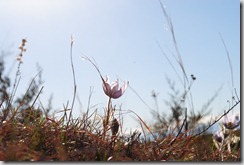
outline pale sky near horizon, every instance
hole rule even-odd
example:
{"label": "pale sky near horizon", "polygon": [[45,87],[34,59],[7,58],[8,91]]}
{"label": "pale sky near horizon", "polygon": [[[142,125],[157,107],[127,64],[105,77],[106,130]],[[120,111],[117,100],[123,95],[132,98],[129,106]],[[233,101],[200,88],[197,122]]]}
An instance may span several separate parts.
{"label": "pale sky near horizon", "polygon": [[[39,100],[46,106],[49,96],[53,93],[53,108],[58,111],[69,101],[71,105],[73,94],[73,81],[70,60],[70,35],[74,36],[75,42],[73,46],[73,56],[76,78],[77,90],[82,106],[76,101],[74,112],[75,117],[81,116],[81,112],[86,111],[90,88],[94,88],[91,99],[92,111],[98,108],[100,114],[103,115],[103,109],[107,104],[107,98],[103,91],[100,78],[94,67],[87,61],[81,60],[82,54],[94,59],[103,75],[108,75],[112,81],[119,78],[121,83],[128,80],[131,86],[150,107],[155,108],[155,104],[151,94],[152,90],[158,93],[159,110],[169,115],[170,109],[165,105],[164,101],[169,99],[170,90],[165,77],[168,77],[176,83],[176,88],[183,92],[183,88],[170,65],[165,58],[156,42],[158,42],[171,60],[177,71],[181,75],[181,71],[171,54],[175,51],[173,44],[172,37],[158,0],[44,0],[40,1],[32,0],[10,0],[6,1],[0,0],[0,50],[13,52],[5,58],[7,65],[6,72],[8,72],[18,53],[18,47],[23,37],[27,39],[27,51],[24,56],[21,71],[22,78],[17,92],[22,95],[27,88],[31,78],[37,75],[36,62],[43,68],[44,88]],[[225,50],[219,34],[223,37],[231,59],[233,69],[234,85],[240,98],[240,1],[236,0],[162,0],[163,4],[173,23],[176,38],[187,75],[194,74],[197,79],[191,87],[195,112],[199,111],[222,85],[222,88],[218,96],[211,105],[212,109],[211,115],[221,115],[229,106],[227,100],[231,100],[231,93],[232,85],[229,65]],[[118,106],[122,105],[122,109],[129,109],[135,112],[148,123],[153,119],[149,109],[141,101],[129,87],[123,96],[117,100],[113,100],[113,104]],[[131,114],[124,117],[124,124],[128,129],[139,126]],[[13,78],[17,66],[10,73]],[[234,111],[239,113],[240,105]]]}

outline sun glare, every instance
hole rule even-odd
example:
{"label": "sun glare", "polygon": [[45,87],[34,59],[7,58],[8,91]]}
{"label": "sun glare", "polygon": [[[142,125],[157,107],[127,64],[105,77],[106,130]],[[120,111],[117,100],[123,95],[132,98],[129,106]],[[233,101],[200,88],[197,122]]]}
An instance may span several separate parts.
{"label": "sun glare", "polygon": [[57,10],[61,10],[60,11],[68,4],[68,1],[64,1],[60,0],[61,1],[53,0],[40,0],[42,1],[34,0],[20,0],[22,1],[16,0],[12,0],[8,1],[5,1],[5,9],[14,13],[27,14],[27,15],[31,14],[31,16],[37,15],[41,13],[47,15]]}

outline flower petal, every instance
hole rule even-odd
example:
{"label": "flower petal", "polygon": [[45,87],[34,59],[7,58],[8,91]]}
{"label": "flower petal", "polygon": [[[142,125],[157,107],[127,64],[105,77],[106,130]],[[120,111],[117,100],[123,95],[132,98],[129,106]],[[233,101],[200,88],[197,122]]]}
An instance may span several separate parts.
{"label": "flower petal", "polygon": [[215,136],[213,136],[216,141],[221,143],[224,139],[224,135],[222,131],[218,131],[213,135]]}
{"label": "flower petal", "polygon": [[231,115],[227,116],[227,114],[223,119],[223,124],[225,127],[225,128],[229,129],[233,129],[237,128],[240,124],[240,120],[238,115],[234,116],[229,116]]}
{"label": "flower petal", "polygon": [[102,86],[103,84],[103,89],[106,95],[110,97],[111,89],[110,90],[110,85],[107,83],[103,83]]}
{"label": "flower petal", "polygon": [[121,87],[119,87],[119,79],[118,79],[110,84],[109,82],[109,78],[107,75],[105,80],[103,80],[103,89],[106,95],[110,97],[115,99],[121,97],[125,91],[127,87],[128,83],[129,82],[124,82],[123,86]]}
{"label": "flower petal", "polygon": [[115,99],[121,97],[124,93],[127,87],[128,83],[129,82],[124,82],[124,84],[121,88],[120,86],[120,89],[113,93],[113,98]]}
{"label": "flower petal", "polygon": [[128,82],[124,82],[124,85],[120,88],[122,88],[122,93],[124,93],[127,88],[128,84]]}
{"label": "flower petal", "polygon": [[114,82],[111,84],[111,92],[113,93],[119,90],[119,84],[118,80]]}

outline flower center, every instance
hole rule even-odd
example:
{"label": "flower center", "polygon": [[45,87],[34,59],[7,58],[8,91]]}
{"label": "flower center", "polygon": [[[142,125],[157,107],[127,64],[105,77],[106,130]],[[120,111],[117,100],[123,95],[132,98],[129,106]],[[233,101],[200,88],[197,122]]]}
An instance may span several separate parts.
{"label": "flower center", "polygon": [[230,129],[233,125],[233,123],[232,122],[228,122],[227,125]]}

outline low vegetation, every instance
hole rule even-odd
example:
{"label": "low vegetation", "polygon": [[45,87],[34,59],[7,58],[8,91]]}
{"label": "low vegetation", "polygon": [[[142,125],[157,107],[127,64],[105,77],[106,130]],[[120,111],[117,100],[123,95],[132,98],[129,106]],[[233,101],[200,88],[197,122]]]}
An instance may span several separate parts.
{"label": "low vegetation", "polygon": [[[129,87],[145,103],[141,97],[130,87],[128,82],[124,82],[122,87],[118,80],[111,83],[108,76],[104,78],[95,62],[88,57],[84,56],[82,58],[92,64],[100,76],[103,87],[104,93],[108,98],[108,102],[107,107],[104,107],[104,114],[99,115],[96,110],[92,112],[89,108],[82,116],[76,117],[72,116],[76,93],[76,85],[75,72],[72,59],[72,49],[74,41],[73,36],[71,39],[70,55],[74,86],[74,96],[70,105],[64,106],[64,110],[60,110],[61,116],[50,115],[51,107],[44,107],[36,106],[36,102],[43,90],[42,72],[38,70],[38,73],[32,80],[25,94],[21,96],[16,96],[16,91],[19,85],[21,66],[23,62],[23,57],[26,51],[26,39],[23,39],[19,48],[19,54],[17,58],[18,63],[15,78],[12,83],[10,78],[4,74],[5,69],[4,56],[2,55],[0,59],[0,160],[5,161],[241,161],[240,134],[240,117],[229,114],[240,102],[238,95],[232,96],[234,103],[219,117],[207,124],[201,125],[199,121],[210,113],[209,108],[217,93],[210,99],[199,113],[195,113],[185,106],[186,99],[191,103],[191,87],[197,78],[193,74],[188,79],[178,48],[173,28],[173,25],[164,8],[162,7],[163,12],[169,26],[177,56],[174,57],[181,69],[183,77],[182,82],[184,87],[183,92],[179,92],[175,87],[174,82],[168,79],[169,86],[172,91],[170,95],[170,100],[166,102],[171,111],[171,115],[167,117],[160,113],[157,101],[157,93],[153,91],[151,96],[155,101],[157,109],[151,109],[152,116],[154,117],[153,123],[148,124],[141,117],[131,110],[126,110],[126,113],[130,113],[134,115],[141,125],[141,130],[136,130],[128,134],[123,133],[123,119],[121,109],[117,109],[113,104],[113,99],[119,99]],[[221,122],[220,130],[212,134],[207,131],[218,122]],[[179,74],[171,64],[179,79]],[[168,59],[166,55],[162,50],[163,55]]]}

